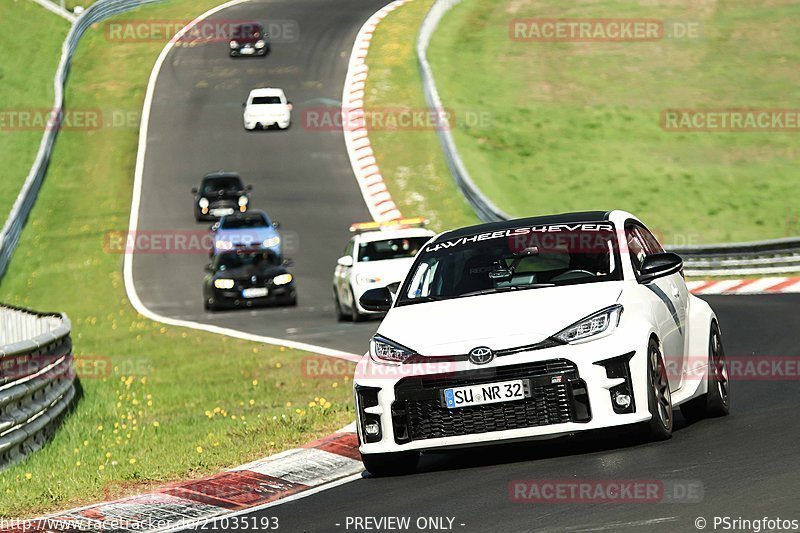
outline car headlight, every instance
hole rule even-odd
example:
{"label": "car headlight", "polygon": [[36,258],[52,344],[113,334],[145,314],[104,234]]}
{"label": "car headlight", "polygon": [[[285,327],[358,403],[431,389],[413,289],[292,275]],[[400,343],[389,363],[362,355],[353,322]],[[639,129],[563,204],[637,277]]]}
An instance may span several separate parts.
{"label": "car headlight", "polygon": [[217,249],[222,250],[231,250],[233,247],[233,242],[229,241],[220,240],[215,243]]}
{"label": "car headlight", "polygon": [[371,339],[370,346],[370,353],[373,357],[383,361],[398,363],[402,363],[406,361],[417,354],[411,350],[383,337],[376,335]]}
{"label": "car headlight", "polygon": [[238,200],[238,204],[240,207],[245,206],[248,204],[249,200],[250,199],[246,196],[240,196]]}
{"label": "car headlight", "polygon": [[237,41],[233,40],[231,40],[229,44],[231,49],[235,49],[239,47],[239,45]]}
{"label": "car headlight", "polygon": [[263,247],[268,248],[274,247],[280,244],[281,241],[279,236],[275,236],[268,238],[263,241],[262,244]]}
{"label": "car headlight", "polygon": [[273,278],[273,284],[277,286],[285,285],[291,282],[293,278],[292,274],[287,273],[283,274],[277,276]]}
{"label": "car headlight", "polygon": [[611,334],[616,328],[619,322],[623,309],[622,305],[616,304],[591,315],[571,325],[553,336],[554,338],[566,343],[576,343],[604,337]]}
{"label": "car headlight", "polygon": [[210,204],[208,199],[204,198],[200,198],[198,202],[198,206],[202,209],[208,208]]}
{"label": "car headlight", "polygon": [[360,285],[372,284],[381,282],[382,279],[380,277],[358,274],[356,277],[356,283]]}
{"label": "car headlight", "polygon": [[225,290],[228,289],[232,289],[234,286],[234,280],[230,279],[221,278],[214,281],[214,285],[216,288]]}
{"label": "car headlight", "polygon": [[255,44],[255,48],[263,48],[265,45],[265,41],[263,40],[258,40]]}

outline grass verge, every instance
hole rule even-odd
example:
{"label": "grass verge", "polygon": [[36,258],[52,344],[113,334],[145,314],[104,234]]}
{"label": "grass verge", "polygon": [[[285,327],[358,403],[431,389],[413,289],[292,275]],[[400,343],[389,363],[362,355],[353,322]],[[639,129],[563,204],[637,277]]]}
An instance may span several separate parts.
{"label": "grass verge", "polygon": [[[60,57],[61,45],[70,27],[66,20],[45,10],[29,0],[6,0],[0,4],[0,50],[5,51],[0,66],[0,147],[0,160],[4,174],[0,182],[0,228],[3,225],[36,156],[44,129],[21,128],[19,121],[24,113],[36,112],[39,117],[47,117],[53,103],[53,79]],[[43,35],[47,38],[34,38]]]}
{"label": "grass verge", "polygon": [[[551,0],[476,0],[460,4],[447,14],[433,40],[429,55],[445,106],[461,114],[488,110],[493,124],[489,128],[459,126],[453,134],[465,163],[479,187],[513,216],[599,208],[623,208],[638,214],[668,242],[679,244],[762,239],[800,234],[800,181],[797,170],[800,157],[796,133],[694,133],[665,131],[661,126],[661,112],[666,109],[792,108],[797,95],[800,30],[790,22],[800,16],[800,6],[791,2],[775,2],[767,9],[744,2],[718,4],[682,2],[659,5],[618,1],[601,3],[581,2],[567,6]],[[508,35],[511,20],[527,18],[641,18],[683,21],[699,29],[699,38],[667,38],[654,42],[617,42],[557,43],[513,41]]]}
{"label": "grass verge", "polygon": [[[0,473],[0,517],[23,517],[136,491],[165,481],[198,477],[306,442],[340,427],[354,419],[348,379],[315,379],[303,371],[306,353],[157,324],[144,319],[130,307],[122,283],[121,256],[103,253],[103,233],[126,223],[129,213],[138,135],[137,127],[62,132],[58,139],[48,176],[9,270],[0,284],[0,301],[45,310],[66,311],[72,321],[82,396],[52,442],[22,463]],[[73,61],[67,94],[71,108],[141,109],[150,70],[164,43],[107,42],[102,24],[87,34]],[[220,2],[215,0],[176,0],[144,8],[127,16],[134,18],[187,19]]]}
{"label": "grass verge", "polygon": [[[430,219],[432,229],[443,230],[479,222],[466,201],[456,188],[444,160],[435,130],[428,127],[401,129],[372,127],[368,133],[380,170],[394,199],[404,216],[424,216]],[[399,109],[409,109],[416,113],[423,112],[426,108],[415,52],[417,31],[433,0],[416,0],[390,13],[381,23],[373,35],[367,60],[369,71],[365,89],[365,111],[377,118],[372,123],[381,124]]]}

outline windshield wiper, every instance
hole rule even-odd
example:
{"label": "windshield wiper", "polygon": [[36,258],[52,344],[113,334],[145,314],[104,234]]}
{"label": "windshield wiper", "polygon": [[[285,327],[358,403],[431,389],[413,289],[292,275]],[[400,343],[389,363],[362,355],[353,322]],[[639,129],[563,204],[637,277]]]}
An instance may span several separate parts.
{"label": "windshield wiper", "polygon": [[524,289],[535,288],[544,288],[557,286],[552,283],[532,283],[534,284],[516,285],[512,285],[488,289],[484,289],[465,293],[458,295],[457,297],[469,296],[487,294],[505,292]]}

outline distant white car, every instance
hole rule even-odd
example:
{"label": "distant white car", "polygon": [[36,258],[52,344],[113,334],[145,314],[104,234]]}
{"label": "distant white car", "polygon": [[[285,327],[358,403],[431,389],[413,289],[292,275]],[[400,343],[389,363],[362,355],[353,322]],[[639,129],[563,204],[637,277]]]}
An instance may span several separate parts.
{"label": "distant white car", "polygon": [[344,250],[344,255],[338,259],[333,278],[333,290],[337,318],[341,321],[347,320],[358,321],[368,315],[381,314],[366,310],[359,303],[360,296],[367,290],[380,287],[388,287],[393,293],[405,277],[417,253],[436,233],[424,228],[426,220],[419,218],[397,220],[387,224],[372,222],[351,225],[350,231],[355,233]]}
{"label": "distant white car", "polygon": [[291,123],[291,117],[292,103],[288,101],[284,91],[279,88],[258,88],[252,90],[243,106],[244,110],[243,116],[244,128],[248,130],[261,129],[276,126],[280,129],[287,129]]}
{"label": "distant white car", "polygon": [[719,323],[708,303],[690,294],[683,277],[681,257],[667,251],[635,216],[619,210],[544,216],[485,224],[442,233],[422,247],[400,289],[394,294],[382,287],[362,294],[361,307],[387,313],[355,373],[354,382],[360,451],[367,470],[378,475],[413,471],[420,452],[526,439],[552,438],[603,428],[638,424],[651,439],[666,439],[672,434],[674,406],[690,419],[727,415],[729,408],[729,383]]}

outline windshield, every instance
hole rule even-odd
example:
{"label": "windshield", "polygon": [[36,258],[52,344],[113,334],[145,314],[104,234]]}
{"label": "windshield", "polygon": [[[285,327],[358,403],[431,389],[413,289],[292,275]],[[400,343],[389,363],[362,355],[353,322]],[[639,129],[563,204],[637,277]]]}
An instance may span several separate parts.
{"label": "windshield", "polygon": [[257,96],[253,98],[252,103],[253,105],[276,104],[281,104],[281,98],[278,96]]}
{"label": "windshield", "polygon": [[263,33],[262,27],[258,24],[254,23],[244,24],[234,27],[232,32],[231,39],[257,39],[261,37]]}
{"label": "windshield", "polygon": [[413,258],[419,250],[431,237],[413,237],[393,239],[360,243],[358,251],[358,262],[366,262],[405,258]]}
{"label": "windshield", "polygon": [[274,253],[267,251],[260,251],[258,252],[236,253],[229,253],[218,255],[215,264],[217,271],[222,272],[242,267],[253,267],[260,268],[279,265],[279,261],[277,257]]}
{"label": "windshield", "polygon": [[203,194],[215,194],[221,192],[241,191],[243,188],[240,178],[233,176],[231,177],[218,177],[206,179],[203,184],[202,191]]}
{"label": "windshield", "polygon": [[243,229],[264,227],[271,225],[265,216],[259,213],[254,213],[245,215],[229,216],[225,217],[220,225],[221,229]]}
{"label": "windshield", "polygon": [[398,305],[514,290],[588,283],[622,279],[613,224],[606,222],[562,224],[517,228],[457,238],[429,244],[420,255],[402,289]]}

